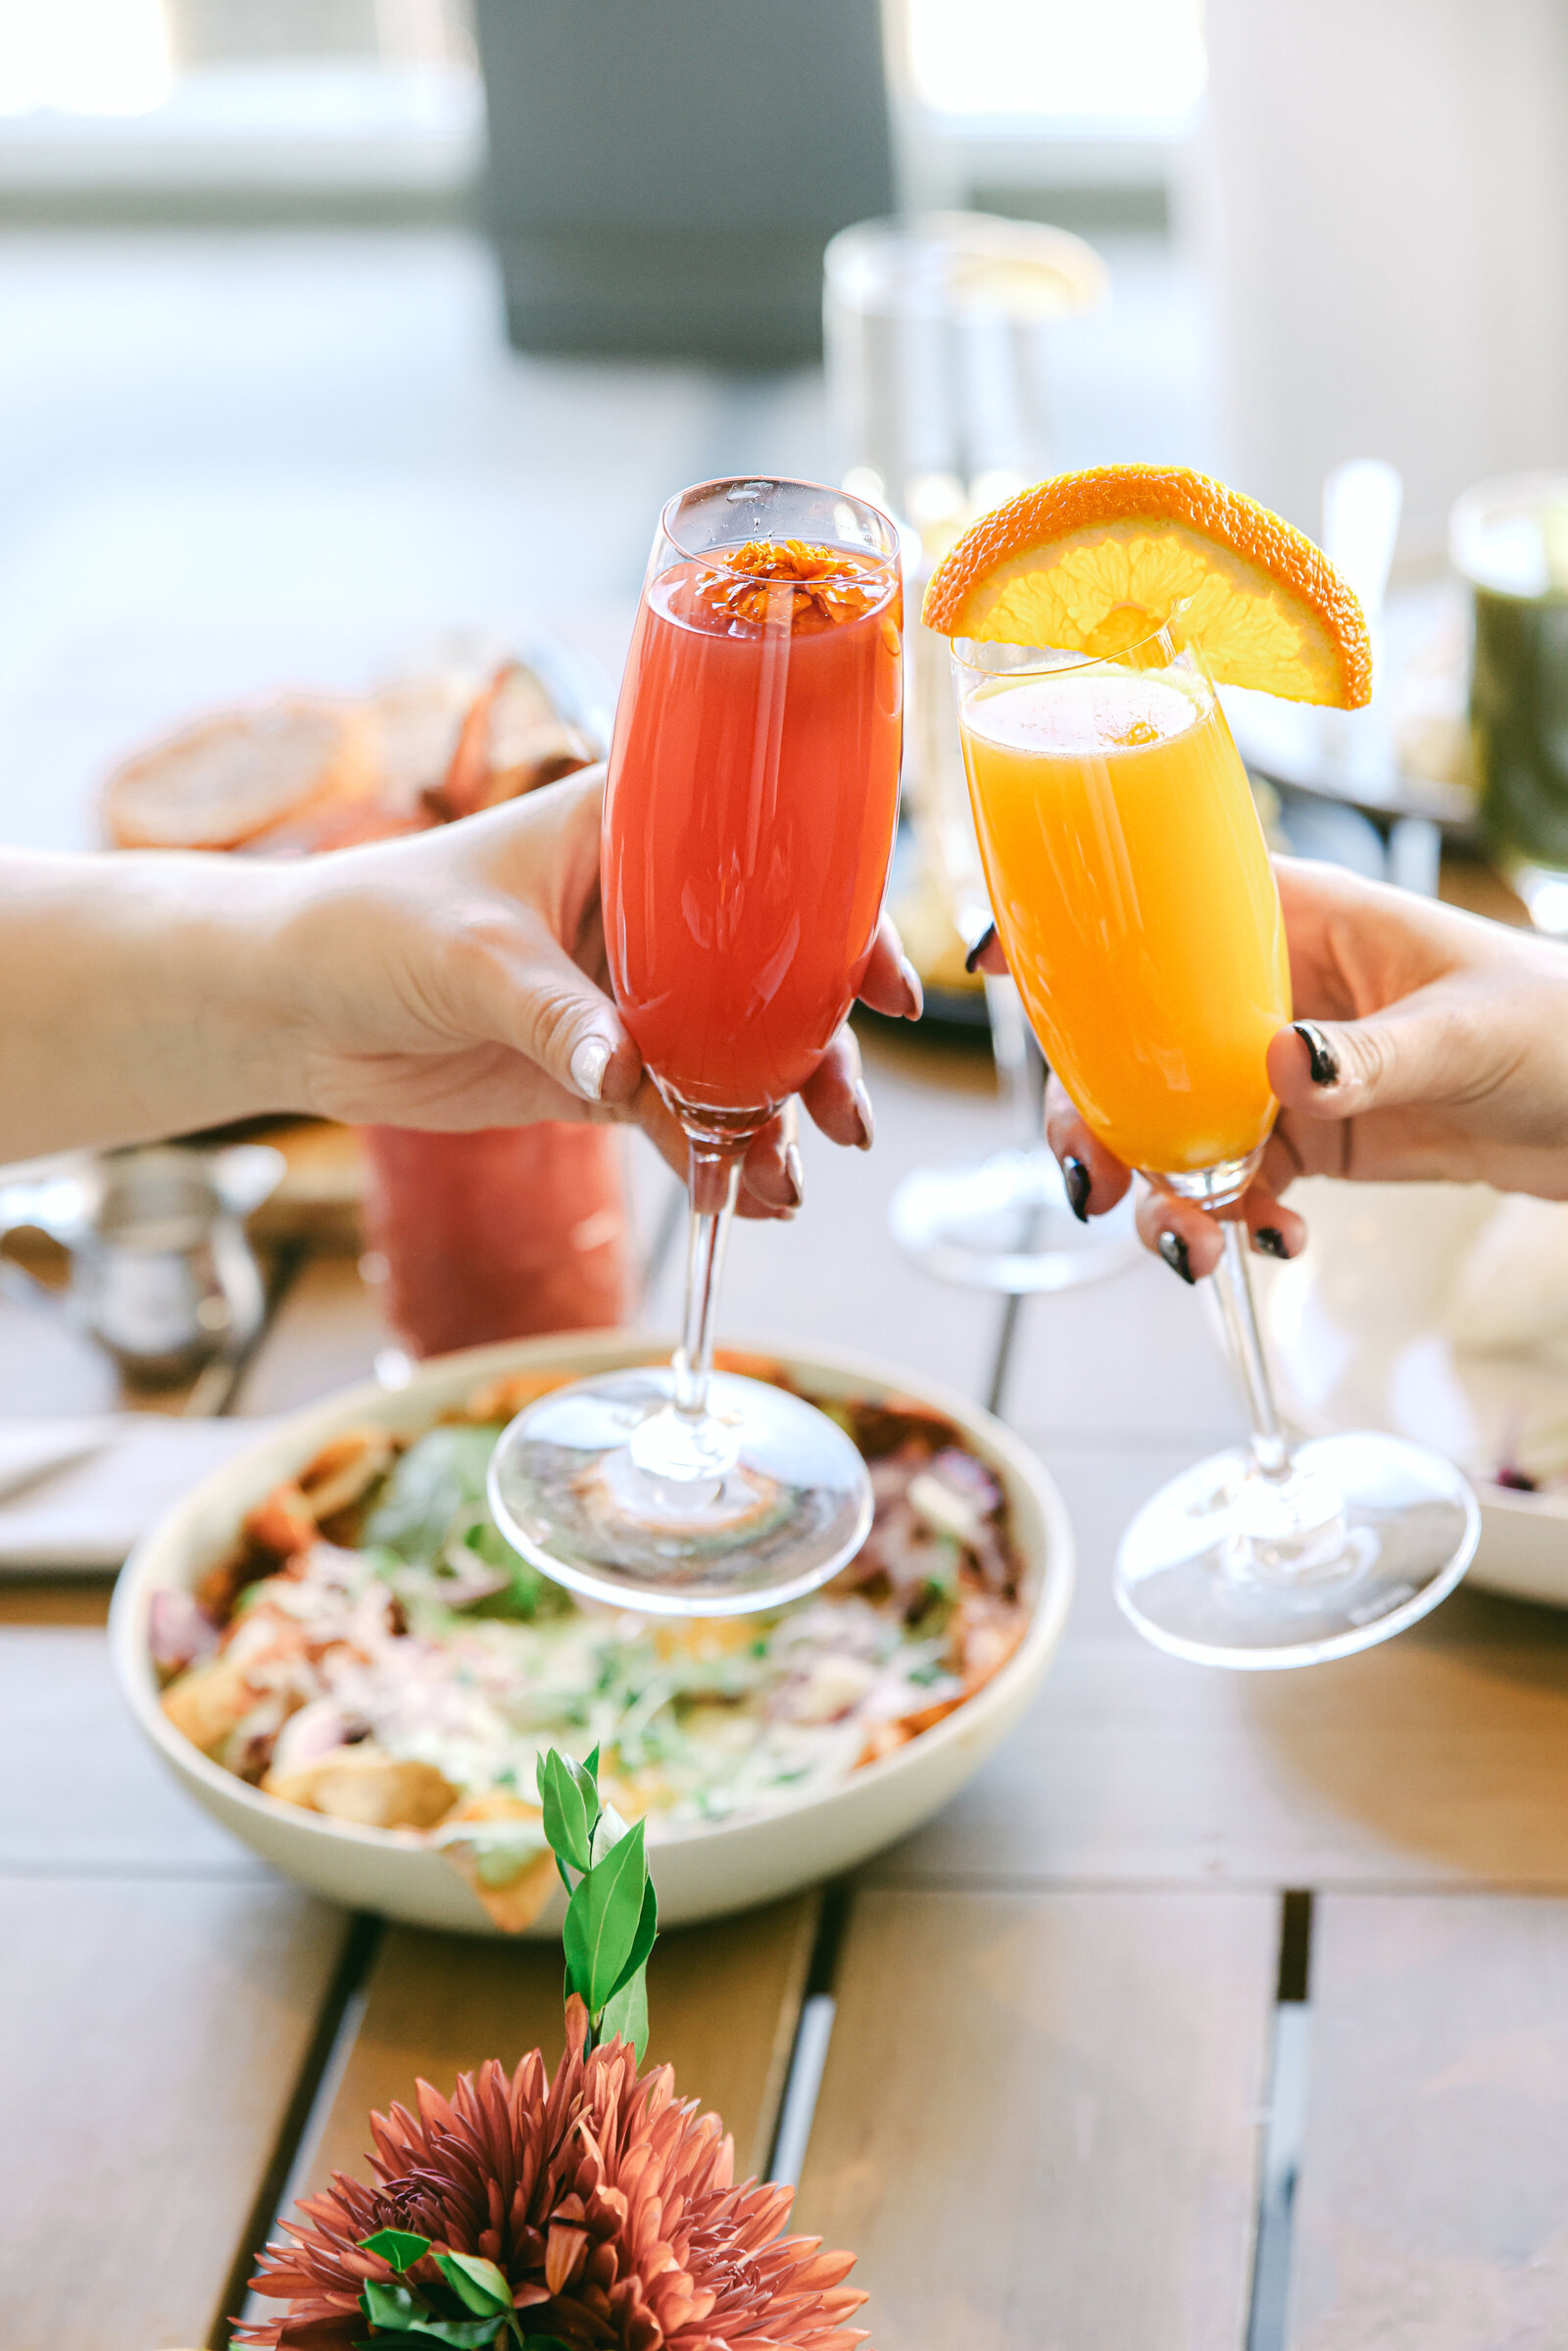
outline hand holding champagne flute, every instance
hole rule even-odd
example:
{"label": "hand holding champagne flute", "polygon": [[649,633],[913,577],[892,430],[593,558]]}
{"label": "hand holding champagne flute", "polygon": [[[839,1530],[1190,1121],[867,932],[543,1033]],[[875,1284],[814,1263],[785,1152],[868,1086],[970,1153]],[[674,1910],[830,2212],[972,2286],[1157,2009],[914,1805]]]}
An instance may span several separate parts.
{"label": "hand holding champagne flute", "polygon": [[691,1228],[684,1328],[672,1367],[611,1373],[540,1398],[505,1432],[491,1467],[491,1498],[504,1532],[546,1572],[585,1594],[666,1612],[729,1613],[776,1604],[823,1583],[863,1542],[872,1511],[868,1476],[857,1448],[832,1421],[779,1389],[711,1370],[715,1292],[745,1147],[820,1064],[863,979],[876,935],[896,824],[902,726],[902,604],[897,533],[876,508],[822,485],[748,477],[702,484],[669,501],[657,530],[617,711],[605,807],[603,895],[608,959],[619,1012],[690,1144]]}
{"label": "hand holding champagne flute", "polygon": [[[1291,1018],[1290,971],[1278,893],[1250,788],[1211,678],[1348,708],[1368,698],[1371,659],[1360,608],[1309,542],[1250,502],[1182,470],[1130,465],[1048,481],[974,524],[934,573],[923,617],[950,637],[967,772],[998,931],[1046,1054],[1092,1135],[1156,1188],[1212,1211],[1238,1202],[1258,1167],[1277,1110],[1266,1068],[1270,1041]],[[1253,1423],[1250,1448],[1199,1464],[1145,1505],[1122,1540],[1117,1597],[1148,1638],[1185,1657],[1236,1666],[1297,1666],[1352,1651],[1403,1629],[1451,1591],[1475,1547],[1479,1513],[1462,1476],[1438,1456],[1392,1437],[1353,1433],[1292,1448],[1277,1419],[1249,1287],[1242,1226],[1227,1220],[1217,1281],[1226,1330]]]}

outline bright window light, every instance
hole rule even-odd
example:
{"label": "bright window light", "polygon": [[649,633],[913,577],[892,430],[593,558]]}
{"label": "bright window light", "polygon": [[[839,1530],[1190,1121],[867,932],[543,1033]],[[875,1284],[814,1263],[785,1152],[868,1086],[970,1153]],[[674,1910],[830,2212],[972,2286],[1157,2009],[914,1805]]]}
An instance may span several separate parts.
{"label": "bright window light", "polygon": [[172,78],[168,21],[161,0],[0,0],[0,115],[18,115],[41,109],[91,115],[130,115],[153,108],[168,95]]}
{"label": "bright window light", "polygon": [[907,0],[908,71],[913,96],[926,107],[949,116],[1168,119],[1183,116],[1200,99],[1206,75],[1200,0]]}

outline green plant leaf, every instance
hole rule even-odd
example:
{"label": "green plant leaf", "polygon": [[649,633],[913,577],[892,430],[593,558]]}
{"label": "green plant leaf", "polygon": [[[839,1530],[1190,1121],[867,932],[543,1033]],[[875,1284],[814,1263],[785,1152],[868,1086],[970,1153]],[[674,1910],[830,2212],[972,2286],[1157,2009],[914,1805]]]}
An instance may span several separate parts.
{"label": "green plant leaf", "polygon": [[450,2351],[481,2351],[493,2344],[506,2320],[501,2313],[493,2312],[482,2318],[461,2321],[440,2320],[408,2287],[367,2280],[361,2290],[360,2307],[381,2334],[422,2346],[433,2340],[448,2346]]}
{"label": "green plant leaf", "polygon": [[645,2056],[649,2034],[645,1968],[639,1967],[620,1986],[606,2005],[601,2020],[602,2037],[607,2040],[616,2036],[633,2046],[639,2066]]}
{"label": "green plant leaf", "polygon": [[658,1934],[658,1909],[656,1891],[650,1875],[645,1878],[641,1909],[633,1944],[611,1994],[612,2000],[628,1984],[633,1977],[644,1970]]}
{"label": "green plant leaf", "polygon": [[479,2256],[463,2254],[436,2255],[437,2264],[448,2283],[467,2309],[476,2313],[509,2317],[513,2308],[512,2288],[505,2275],[494,2262]]}
{"label": "green plant leaf", "polygon": [[536,1777],[543,1813],[544,1832],[561,1867],[564,1862],[583,1873],[590,1868],[593,1831],[599,1816],[598,1790],[592,1772],[553,1747],[537,1760]]}
{"label": "green plant leaf", "polygon": [[429,2250],[431,2240],[414,2232],[388,2228],[360,2242],[360,2249],[368,2251],[386,2261],[392,2269],[400,2273],[408,2271]]}
{"label": "green plant leaf", "polygon": [[581,1880],[568,1904],[563,1937],[568,1971],[574,1986],[594,2016],[613,1994],[638,1935],[647,1878],[643,1821],[639,1821]]}

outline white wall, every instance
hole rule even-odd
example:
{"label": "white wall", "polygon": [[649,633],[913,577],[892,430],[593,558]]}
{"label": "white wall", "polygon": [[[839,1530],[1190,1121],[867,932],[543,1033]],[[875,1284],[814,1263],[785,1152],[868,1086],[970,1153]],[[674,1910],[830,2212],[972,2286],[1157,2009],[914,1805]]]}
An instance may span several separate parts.
{"label": "white wall", "polygon": [[1384,455],[1406,475],[1406,546],[1439,544],[1447,504],[1466,484],[1495,471],[1568,462],[1568,7],[1563,0],[1208,0],[1209,91],[1195,186],[1195,225],[1214,295],[1230,477],[1305,526],[1316,528],[1322,474],[1347,456]]}

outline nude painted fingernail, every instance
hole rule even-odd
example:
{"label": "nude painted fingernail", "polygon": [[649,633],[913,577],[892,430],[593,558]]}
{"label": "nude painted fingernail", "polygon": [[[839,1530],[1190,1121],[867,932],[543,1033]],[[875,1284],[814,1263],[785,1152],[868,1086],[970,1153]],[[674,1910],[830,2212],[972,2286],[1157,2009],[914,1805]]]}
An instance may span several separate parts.
{"label": "nude painted fingernail", "polygon": [[1280,1228],[1270,1226],[1257,1228],[1252,1235],[1252,1246],[1256,1251],[1280,1260],[1288,1260],[1292,1254]]}
{"label": "nude painted fingernail", "polygon": [[875,1129],[874,1109],[867,1089],[862,1081],[857,1081],[854,1090],[854,1100],[860,1127],[860,1134],[858,1146],[861,1151],[869,1151],[874,1141]]}
{"label": "nude painted fingernail", "polygon": [[997,926],[993,920],[965,955],[965,971],[971,975],[976,972],[980,958],[997,938]]}
{"label": "nude painted fingernail", "polygon": [[1292,1025],[1306,1047],[1309,1054],[1309,1073],[1314,1086],[1325,1087],[1337,1083],[1342,1073],[1339,1058],[1328,1039],[1315,1023],[1308,1021],[1296,1021]]}
{"label": "nude painted fingernail", "polygon": [[1190,1287],[1197,1282],[1191,1265],[1189,1249],[1185,1239],[1173,1232],[1167,1231],[1158,1236],[1158,1252],[1164,1262]]}
{"label": "nude painted fingernail", "polygon": [[1062,1160],[1062,1171],[1069,1206],[1080,1223],[1088,1223],[1088,1205],[1092,1189],[1092,1177],[1086,1163],[1075,1155],[1069,1155]]}
{"label": "nude painted fingernail", "polygon": [[804,1163],[798,1146],[792,1142],[786,1148],[784,1154],[784,1176],[792,1195],[790,1205],[792,1210],[797,1208],[804,1202],[805,1183]]}
{"label": "nude painted fingernail", "polygon": [[569,1072],[573,1084],[585,1099],[594,1102],[601,1101],[605,1073],[612,1056],[612,1049],[602,1038],[590,1037],[581,1041],[570,1055]]}
{"label": "nude painted fingernail", "polygon": [[900,950],[900,966],[910,1002],[910,1008],[905,1017],[919,1019],[923,1011],[923,987],[918,973],[906,954]]}

